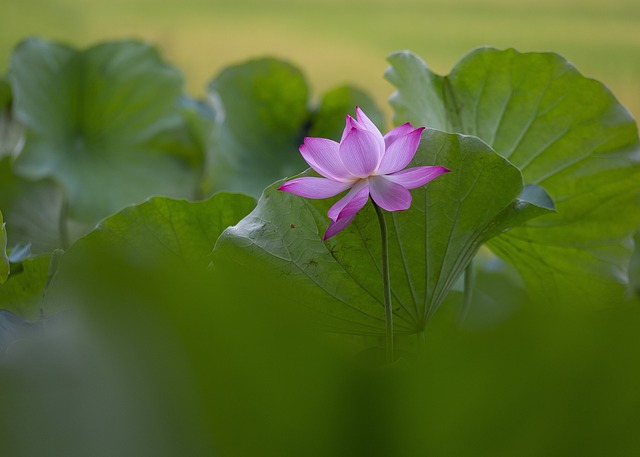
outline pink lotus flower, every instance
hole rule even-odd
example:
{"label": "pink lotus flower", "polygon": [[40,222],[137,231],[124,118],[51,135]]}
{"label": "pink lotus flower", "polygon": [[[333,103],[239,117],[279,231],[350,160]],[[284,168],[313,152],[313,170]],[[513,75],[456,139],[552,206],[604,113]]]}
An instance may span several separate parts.
{"label": "pink lotus flower", "polygon": [[319,199],[332,197],[343,191],[350,189],[348,193],[329,209],[328,214],[331,222],[324,236],[324,241],[337,234],[352,222],[356,214],[368,201],[369,195],[378,206],[388,211],[401,211],[409,208],[412,200],[409,190],[422,186],[449,170],[441,166],[423,166],[405,169],[416,153],[423,128],[414,129],[409,122],[395,128],[383,136],[379,130],[358,106],[356,112],[357,121],[347,114],[345,128],[340,143],[324,138],[305,138],[299,149],[303,157],[312,168],[323,177],[304,177],[293,179],[280,186],[279,190],[292,193],[306,198]]}

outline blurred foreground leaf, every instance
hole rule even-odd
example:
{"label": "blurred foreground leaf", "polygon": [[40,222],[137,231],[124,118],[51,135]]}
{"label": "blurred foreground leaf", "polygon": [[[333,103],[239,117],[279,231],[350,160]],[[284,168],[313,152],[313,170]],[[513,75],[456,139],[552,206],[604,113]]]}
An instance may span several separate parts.
{"label": "blurred foreground leaf", "polygon": [[[531,195],[523,194],[522,177],[518,170],[476,138],[425,130],[412,165],[442,165],[453,171],[424,187],[413,191],[413,204],[408,211],[386,214],[390,231],[391,282],[396,319],[395,329],[400,333],[420,333],[481,245],[489,239],[528,219],[550,211],[543,191]],[[368,204],[344,232],[324,243],[321,238],[330,220],[326,215],[332,200],[310,200],[279,191],[277,183],[267,189],[254,211],[237,225],[225,231],[216,245],[213,262],[237,262],[250,269],[263,268],[287,277],[289,293],[298,293],[303,301],[316,309],[326,325],[332,330],[360,334],[380,334],[384,327],[380,257],[380,237],[378,223],[372,208]]]}
{"label": "blurred foreground leaf", "polygon": [[[236,194],[217,194],[206,202],[194,203],[155,198],[107,218],[95,231],[75,243],[64,255],[45,302],[48,309],[68,308],[67,330],[43,344],[28,348],[19,365],[3,373],[0,363],[0,382],[8,377],[11,396],[0,413],[14,418],[7,424],[0,422],[0,433],[12,432],[3,442],[14,455],[64,455],[68,457],[98,455],[169,457],[179,455],[200,456],[223,455],[227,456],[338,455],[352,429],[340,413],[349,397],[340,390],[347,370],[334,368],[342,364],[320,351],[303,320],[297,318],[278,297],[279,291],[267,278],[248,281],[242,269],[230,264],[216,271],[205,268],[215,239],[227,224],[237,223],[255,204],[252,198]],[[29,433],[14,425],[29,424]],[[28,439],[30,433],[38,433],[39,440]],[[73,429],[72,438],[64,436]]]}
{"label": "blurred foreground leaf", "polygon": [[242,267],[232,266],[221,276],[198,278],[167,263],[133,264],[113,249],[98,257],[86,250],[67,263],[57,293],[81,306],[79,326],[37,344],[14,349],[8,361],[0,360],[0,433],[4,454],[14,457],[76,457],[116,455],[120,457],[229,456],[281,457],[374,456],[421,457],[426,455],[497,456],[596,456],[629,457],[640,445],[635,418],[640,407],[640,368],[637,362],[640,307],[616,308],[594,313],[554,313],[538,307],[518,306],[506,324],[478,330],[453,329],[439,312],[428,327],[425,358],[405,359],[386,369],[358,370],[353,360],[343,360],[338,352],[314,344],[307,327],[300,325],[282,302],[289,293],[274,289],[269,277],[248,282]]}
{"label": "blurred foreground leaf", "polygon": [[554,303],[607,304],[620,301],[627,278],[626,268],[630,253],[630,235],[640,224],[640,148],[636,124],[630,115],[601,83],[584,77],[564,59],[553,53],[519,53],[513,50],[500,51],[489,48],[481,48],[467,54],[445,78],[433,73],[420,58],[406,51],[390,55],[391,67],[385,76],[398,88],[391,98],[396,123],[407,122],[480,137],[521,170],[526,184],[537,184],[547,190],[557,207],[557,213],[545,215],[490,241],[489,247],[520,270],[532,296]]}

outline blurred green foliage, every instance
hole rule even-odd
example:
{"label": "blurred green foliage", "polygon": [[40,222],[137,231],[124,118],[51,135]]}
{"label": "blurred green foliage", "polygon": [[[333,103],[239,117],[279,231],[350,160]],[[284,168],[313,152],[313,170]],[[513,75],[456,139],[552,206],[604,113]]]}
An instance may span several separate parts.
{"label": "blurred green foliage", "polygon": [[[247,224],[258,235],[246,237],[238,248],[247,251],[262,241],[281,243],[288,238],[261,235],[263,220],[242,219],[254,207],[252,197],[221,193],[199,202],[156,197],[143,202],[131,176],[123,207],[91,208],[93,222],[117,209],[92,230],[90,225],[75,229],[64,202],[72,189],[88,201],[108,191],[82,176],[89,185],[76,189],[53,173],[36,180],[15,166],[13,150],[1,162],[0,204],[5,218],[11,274],[0,288],[0,391],[0,454],[13,457],[160,456],[402,456],[445,455],[501,456],[632,455],[640,446],[637,423],[640,406],[640,369],[636,360],[639,347],[640,299],[631,289],[625,302],[596,311],[583,307],[579,294],[569,294],[565,308],[556,307],[526,288],[513,268],[481,249],[474,267],[477,280],[469,308],[462,305],[460,284],[452,284],[461,271],[444,279],[451,291],[426,327],[424,344],[417,349],[414,336],[401,340],[402,357],[390,367],[378,364],[380,340],[374,335],[328,335],[320,329],[315,313],[324,299],[297,285],[258,251],[251,263],[231,254],[225,261],[210,255],[220,234],[229,226]],[[438,205],[461,205],[464,215],[441,212],[442,221],[429,222],[437,232],[458,221],[474,222],[488,209],[520,210],[527,200],[513,201],[522,187],[519,172],[478,139],[429,131],[432,136],[458,139],[477,148],[495,175],[478,197],[464,194],[476,184],[459,169],[460,188],[453,186]],[[209,134],[225,125],[218,105],[185,97],[176,89],[168,117],[181,119],[178,132],[149,113],[149,131],[162,132],[152,143],[154,147],[176,134],[189,146],[172,150],[180,157],[217,154]],[[304,96],[295,104],[309,123],[296,121],[282,142],[295,148],[295,139],[309,130],[332,137],[346,110],[338,107],[358,103],[375,105],[367,93],[351,88],[330,91],[318,108]],[[94,67],[88,52],[31,40],[36,52],[16,76],[39,77],[25,68],[55,69],[58,62],[41,48],[55,49],[96,69],[77,76],[93,97],[116,92],[123,103],[130,79],[102,79],[103,72],[120,59],[118,51]],[[21,114],[31,146],[38,115],[50,118],[40,123],[46,128],[71,122],[48,104],[26,103],[39,96],[67,103],[64,94],[80,89],[55,72],[41,87],[63,82],[42,94],[28,91],[3,101]],[[99,126],[91,132],[102,141],[128,147],[131,137]],[[42,154],[58,157],[61,136],[38,137]],[[81,161],[103,152],[88,141],[73,158]],[[298,230],[280,211],[268,216],[280,227]],[[417,156],[419,160],[437,160],[438,143],[424,141],[433,147]],[[464,263],[466,256],[447,257],[448,244],[437,243],[443,261]],[[638,249],[631,259],[632,287],[637,287]],[[118,118],[119,109],[104,109],[106,126]],[[244,101],[252,112],[264,97],[249,97]],[[509,196],[489,185],[508,181]],[[135,12],[136,5],[115,2],[112,7]],[[478,151],[465,146],[459,163],[475,162],[464,154]],[[296,257],[305,237],[288,246]],[[267,128],[261,145],[269,150],[271,132]],[[464,224],[450,233],[470,237]],[[624,196],[637,195],[637,185],[620,192]],[[70,118],[86,128],[81,111]],[[616,265],[626,274],[629,255]],[[249,74],[262,70],[249,64],[241,70]],[[326,217],[317,211],[310,216],[316,224]],[[175,71],[153,57],[154,62],[175,76]],[[619,211],[624,223],[636,216]],[[363,227],[372,213],[359,214]],[[413,228],[407,249],[415,249]],[[496,223],[488,231],[507,227]],[[73,169],[79,165],[66,157]]]}
{"label": "blurred green foliage", "polygon": [[[2,453],[13,457],[64,456],[256,456],[407,456],[438,455],[499,456],[632,455],[640,444],[636,431],[640,374],[636,358],[640,320],[639,304],[596,312],[557,312],[541,305],[517,307],[505,322],[475,330],[458,327],[450,309],[435,316],[427,330],[425,355],[404,357],[394,366],[381,369],[360,368],[339,343],[326,341],[310,324],[300,305],[282,293],[288,283],[286,278],[230,267],[200,275],[188,274],[170,257],[152,264],[133,263],[127,246],[107,249],[87,241],[70,252],[52,288],[47,307],[59,300],[80,305],[72,319],[54,315],[47,324],[50,332],[40,340],[14,344],[0,367]],[[489,288],[501,288],[501,281],[492,281]]]}

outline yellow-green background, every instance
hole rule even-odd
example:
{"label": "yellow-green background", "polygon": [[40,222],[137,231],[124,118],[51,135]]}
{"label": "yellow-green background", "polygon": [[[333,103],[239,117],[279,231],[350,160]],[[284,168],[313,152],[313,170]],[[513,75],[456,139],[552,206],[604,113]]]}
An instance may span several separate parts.
{"label": "yellow-green background", "polygon": [[196,96],[202,94],[205,83],[223,67],[255,56],[270,55],[286,58],[302,68],[316,93],[340,83],[351,82],[369,90],[378,101],[384,102],[393,89],[381,76],[387,65],[384,57],[395,50],[408,49],[421,55],[435,71],[445,75],[464,53],[477,46],[514,47],[523,51],[554,51],[566,56],[583,74],[604,81],[637,119],[640,114],[640,1],[634,0],[311,0],[3,0],[0,10],[0,70],[6,70],[11,49],[24,37],[34,35],[60,40],[82,47],[104,40],[127,37],[143,38],[157,44],[167,58],[184,72],[189,92]]}

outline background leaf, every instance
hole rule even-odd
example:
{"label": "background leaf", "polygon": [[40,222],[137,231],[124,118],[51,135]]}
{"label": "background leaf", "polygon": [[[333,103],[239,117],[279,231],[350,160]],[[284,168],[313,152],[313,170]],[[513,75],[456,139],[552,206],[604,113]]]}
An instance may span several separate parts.
{"label": "background leaf", "polygon": [[243,191],[258,196],[263,188],[280,177],[297,173],[304,168],[304,162],[296,150],[301,141],[303,129],[308,121],[307,103],[309,91],[302,72],[290,64],[271,58],[262,58],[226,68],[208,85],[208,93],[213,105],[218,123],[208,166],[209,177],[213,190]]}
{"label": "background leaf", "polygon": [[305,136],[314,135],[340,138],[346,113],[355,113],[355,106],[359,104],[369,109],[373,119],[382,123],[382,115],[368,95],[360,90],[345,86],[329,92],[324,96],[317,111],[310,108],[309,88],[302,72],[291,64],[272,58],[261,58],[226,68],[207,86],[216,121],[216,126],[209,150],[206,169],[205,192],[224,190],[247,193],[258,197],[266,186],[283,177],[299,173],[308,167],[297,150]]}
{"label": "background leaf", "polygon": [[[0,206],[3,210],[7,218],[8,228],[8,244],[11,249],[19,245],[30,247],[30,251],[35,255],[49,253],[58,248],[62,248],[64,244],[61,233],[61,224],[68,223],[63,220],[62,208],[64,199],[62,189],[51,179],[30,180],[16,175],[12,170],[10,158],[5,158],[0,161]],[[71,241],[75,240],[82,232],[81,227],[76,224],[70,224],[73,232]]]}
{"label": "background leaf", "polygon": [[3,217],[1,210],[0,213],[0,284],[6,282],[10,272],[10,263],[8,257],[6,253],[7,239],[7,234]]}
{"label": "background leaf", "polygon": [[13,155],[17,154],[22,146],[24,130],[22,126],[17,121],[12,111],[13,99],[11,87],[6,76],[0,79],[0,159],[7,155]]}
{"label": "background leaf", "polygon": [[30,328],[32,324],[21,317],[10,312],[4,309],[0,309],[0,360],[1,360],[14,342],[24,337],[26,333]]}
{"label": "background leaf", "polygon": [[385,126],[385,120],[383,114],[366,92],[351,86],[340,86],[327,92],[323,95],[317,108],[313,114],[308,136],[324,138],[329,138],[339,142],[341,138],[345,125],[345,116],[348,114],[355,118],[355,107],[358,106],[363,110],[376,126],[382,131]]}
{"label": "background leaf", "polygon": [[143,43],[128,41],[101,44],[82,52],[65,46],[36,39],[28,39],[17,46],[10,63],[10,78],[13,89],[16,116],[27,128],[26,144],[16,162],[16,171],[31,178],[52,177],[62,184],[70,202],[70,214],[81,221],[92,223],[124,206],[142,200],[152,194],[187,197],[195,193],[198,176],[195,166],[201,159],[202,152],[194,148],[179,148],[180,139],[170,132],[182,131],[184,121],[178,103],[182,90],[182,82],[179,72],[164,63],[153,48]]}
{"label": "background leaf", "polygon": [[32,256],[19,262],[11,262],[11,274],[6,282],[0,286],[0,308],[9,310],[11,312],[28,319],[36,319],[39,315],[42,298],[49,270],[51,255]]}
{"label": "background leaf", "polygon": [[553,303],[607,304],[621,299],[627,277],[626,268],[630,253],[630,235],[640,224],[640,152],[636,123],[602,83],[584,77],[562,57],[551,53],[519,53],[513,50],[500,51],[489,48],[480,48],[466,55],[446,77],[436,75],[416,56],[408,52],[395,53],[389,59],[391,66],[386,77],[398,88],[391,99],[398,123],[405,121],[480,137],[521,170],[526,183],[544,186],[556,204],[557,212],[534,220],[519,228],[492,240],[489,245],[493,251],[517,267],[533,295]]}
{"label": "background leaf", "polygon": [[[400,333],[422,332],[427,321],[438,307],[482,243],[510,227],[509,222],[521,223],[519,210],[528,211],[528,205],[518,205],[516,200],[522,191],[522,178],[518,170],[491,150],[486,144],[476,138],[425,130],[412,165],[442,165],[453,171],[412,192],[413,204],[408,211],[386,214],[390,233],[391,280],[396,319],[395,329]],[[384,325],[381,276],[379,228],[373,209],[368,205],[360,212],[351,226],[326,243],[322,243],[322,235],[328,225],[327,211],[332,202],[327,200],[309,200],[276,190],[276,184],[267,189],[254,211],[237,225],[225,231],[216,245],[214,261],[224,265],[224,261],[235,261],[249,269],[255,269],[257,264],[263,264],[265,270],[274,270],[285,277],[290,290],[298,291],[305,302],[315,308],[323,318],[323,323],[335,330],[361,334],[380,334]]]}

